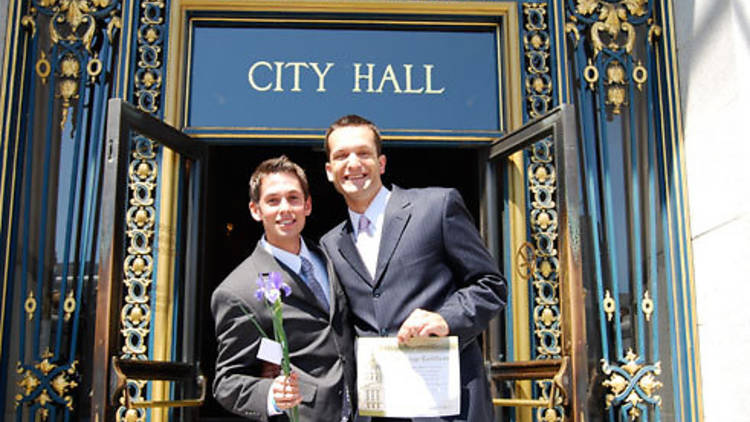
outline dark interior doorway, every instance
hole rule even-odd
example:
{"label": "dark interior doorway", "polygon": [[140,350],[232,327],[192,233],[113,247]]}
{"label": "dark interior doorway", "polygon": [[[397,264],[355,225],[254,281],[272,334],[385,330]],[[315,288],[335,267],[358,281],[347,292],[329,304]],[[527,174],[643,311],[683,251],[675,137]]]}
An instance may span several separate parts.
{"label": "dark interior doorway", "polygon": [[[211,148],[210,171],[206,195],[207,205],[207,218],[205,226],[204,276],[201,281],[198,308],[200,312],[197,321],[199,348],[198,352],[202,370],[211,385],[213,380],[216,351],[213,321],[210,312],[210,296],[216,286],[244,259],[251,253],[262,233],[262,226],[251,218],[248,208],[248,181],[253,170],[262,160],[284,154],[306,170],[313,201],[312,215],[308,217],[304,234],[308,238],[316,241],[325,233],[347,216],[345,203],[327,180],[324,169],[325,155],[320,148],[292,145],[246,146],[219,146]],[[480,198],[479,181],[484,162],[480,162],[481,152],[480,148],[451,145],[416,146],[412,145],[387,145],[383,151],[387,158],[386,171],[383,179],[386,184],[394,183],[403,188],[431,186],[455,187],[460,191],[473,218],[478,222]],[[206,403],[198,410],[201,421],[239,421],[243,419],[224,410],[208,393]]]}

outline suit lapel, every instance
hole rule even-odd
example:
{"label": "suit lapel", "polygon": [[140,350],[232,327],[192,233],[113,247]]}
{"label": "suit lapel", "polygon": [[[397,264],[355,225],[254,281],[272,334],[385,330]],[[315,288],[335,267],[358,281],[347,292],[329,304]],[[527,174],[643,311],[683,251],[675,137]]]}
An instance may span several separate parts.
{"label": "suit lapel", "polygon": [[373,285],[373,281],[352,239],[352,228],[350,220],[348,219],[340,231],[337,243],[338,249],[343,258],[368,285]]}
{"label": "suit lapel", "polygon": [[382,232],[378,255],[375,277],[373,286],[377,286],[380,282],[385,271],[401,238],[405,228],[409,221],[411,216],[411,202],[403,190],[394,185],[390,198],[386,207]]}

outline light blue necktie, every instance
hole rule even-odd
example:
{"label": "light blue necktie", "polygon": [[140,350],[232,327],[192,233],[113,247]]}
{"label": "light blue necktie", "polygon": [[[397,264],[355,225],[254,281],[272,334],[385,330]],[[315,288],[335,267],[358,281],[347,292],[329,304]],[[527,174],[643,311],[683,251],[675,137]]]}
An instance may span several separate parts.
{"label": "light blue necktie", "polygon": [[306,283],[320,303],[327,311],[329,308],[329,303],[321,285],[314,274],[312,263],[304,257],[301,257],[301,273]]}

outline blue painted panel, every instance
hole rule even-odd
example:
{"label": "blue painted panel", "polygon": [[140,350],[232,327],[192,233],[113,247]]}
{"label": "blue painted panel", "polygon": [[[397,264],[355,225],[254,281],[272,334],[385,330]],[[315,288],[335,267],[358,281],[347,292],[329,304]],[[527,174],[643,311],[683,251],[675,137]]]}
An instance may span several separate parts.
{"label": "blue painted panel", "polygon": [[196,22],[191,31],[192,38],[188,105],[186,124],[191,127],[228,127],[325,128],[338,117],[351,113],[360,114],[376,122],[383,129],[447,130],[454,131],[496,131],[500,129],[497,35],[495,25],[456,29],[415,29],[374,28],[261,27],[240,23],[233,27],[217,26],[208,22]]}

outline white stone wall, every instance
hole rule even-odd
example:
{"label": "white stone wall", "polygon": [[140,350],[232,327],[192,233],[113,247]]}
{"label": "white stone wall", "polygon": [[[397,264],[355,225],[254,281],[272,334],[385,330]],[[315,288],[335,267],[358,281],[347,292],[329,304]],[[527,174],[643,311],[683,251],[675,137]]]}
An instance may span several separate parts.
{"label": "white stone wall", "polygon": [[7,26],[7,15],[9,6],[9,2],[0,1],[0,82],[4,76],[4,69],[5,49]]}
{"label": "white stone wall", "polygon": [[676,28],[680,84],[685,146],[686,171],[693,245],[700,355],[705,422],[750,421],[750,359],[750,313],[747,309],[750,295],[750,232],[750,75],[750,4],[747,0],[671,0],[676,8]]}

